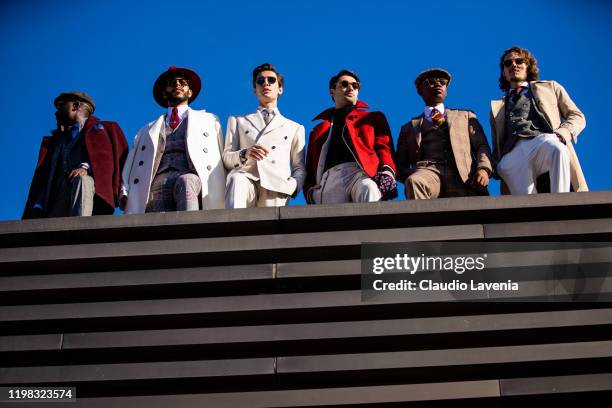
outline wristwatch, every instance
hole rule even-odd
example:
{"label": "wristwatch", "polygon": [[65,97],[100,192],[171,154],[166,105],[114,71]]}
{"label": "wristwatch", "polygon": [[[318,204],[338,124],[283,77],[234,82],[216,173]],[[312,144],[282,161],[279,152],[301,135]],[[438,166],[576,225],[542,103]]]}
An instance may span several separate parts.
{"label": "wristwatch", "polygon": [[241,162],[244,163],[246,160],[246,155],[247,149],[242,149],[239,153],[239,157]]}

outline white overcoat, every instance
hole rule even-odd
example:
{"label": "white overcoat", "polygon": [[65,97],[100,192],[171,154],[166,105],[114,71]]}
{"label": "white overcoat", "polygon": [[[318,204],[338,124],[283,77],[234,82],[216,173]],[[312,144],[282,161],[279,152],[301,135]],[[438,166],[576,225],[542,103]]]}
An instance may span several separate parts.
{"label": "white overcoat", "polygon": [[[222,162],[223,136],[221,126],[217,116],[203,110],[199,111],[188,108],[186,118],[187,122],[186,145],[188,157],[202,182],[201,209],[225,209],[224,201],[226,173]],[[159,118],[140,129],[135,138],[134,144],[127,157],[122,174],[122,188],[121,195],[128,195],[125,213],[145,213],[150,187],[154,177],[152,173],[158,146],[160,131],[165,122],[166,114],[162,114]]]}

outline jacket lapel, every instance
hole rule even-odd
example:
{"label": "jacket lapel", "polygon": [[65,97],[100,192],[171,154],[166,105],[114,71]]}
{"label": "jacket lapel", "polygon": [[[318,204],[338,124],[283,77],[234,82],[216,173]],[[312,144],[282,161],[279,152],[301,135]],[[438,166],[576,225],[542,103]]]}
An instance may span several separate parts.
{"label": "jacket lapel", "polygon": [[494,148],[497,152],[501,152],[502,141],[504,137],[505,129],[505,96],[501,99],[497,100],[491,100],[491,111],[493,118],[495,126],[495,137],[493,141],[495,145]]}
{"label": "jacket lapel", "polygon": [[424,116],[423,114],[418,117],[413,119],[412,122],[412,126],[414,130],[415,134],[416,145],[420,147],[422,136],[422,131],[421,133]]}
{"label": "jacket lapel", "polygon": [[[455,146],[462,146],[461,140],[458,139],[457,133],[460,128],[456,126],[457,122],[460,118],[461,113],[453,110],[447,109],[446,112],[446,119],[449,130],[450,141],[454,151],[456,151]],[[466,120],[467,123],[467,117]]]}
{"label": "jacket lapel", "polygon": [[158,141],[160,133],[162,126],[164,126],[165,116],[167,115],[163,114],[153,123],[153,124],[149,129],[149,137],[151,142],[155,149],[157,149]]}
{"label": "jacket lapel", "polygon": [[542,115],[550,129],[551,133],[554,129],[551,124],[552,122],[547,112],[543,107],[542,98],[546,94],[542,95],[540,92],[540,88],[537,82],[533,81],[529,83],[530,89],[532,95],[536,110]]}
{"label": "jacket lapel", "polygon": [[269,124],[265,127],[263,134],[264,135],[273,131],[283,126],[285,122],[285,118],[278,112],[272,119]]}
{"label": "jacket lapel", "polygon": [[258,134],[262,133],[261,132],[265,127],[265,123],[261,114],[259,111],[257,111],[253,113],[246,116],[246,120],[250,122],[253,127],[257,130]]}

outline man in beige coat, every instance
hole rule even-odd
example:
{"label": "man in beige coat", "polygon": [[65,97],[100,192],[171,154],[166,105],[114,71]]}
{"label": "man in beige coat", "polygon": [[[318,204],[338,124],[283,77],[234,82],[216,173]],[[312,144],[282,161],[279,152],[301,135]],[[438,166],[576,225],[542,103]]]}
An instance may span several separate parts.
{"label": "man in beige coat", "polygon": [[575,151],[572,145],[586,125],[585,118],[561,85],[554,81],[538,81],[539,72],[536,60],[528,50],[520,47],[512,47],[504,52],[500,60],[500,75],[499,86],[507,94],[500,100],[491,101],[491,124],[493,144],[493,155],[497,175],[502,179],[511,194],[528,194],[537,193],[536,178],[549,172],[550,192],[586,191],[588,188]]}
{"label": "man in beige coat", "polygon": [[226,208],[285,206],[291,196],[295,197],[301,190],[304,183],[305,173],[304,159],[305,131],[303,126],[284,117],[277,108],[278,97],[283,93],[284,79],[272,64],[262,64],[254,69],[252,78],[254,91],[260,105],[254,113],[240,116],[229,116],[223,158],[224,165],[230,172],[227,178],[225,200]]}
{"label": "man in beige coat", "polygon": [[487,187],[492,170],[490,149],[481,126],[473,112],[466,110],[445,109],[444,103],[451,78],[449,71],[435,68],[422,72],[415,80],[417,91],[425,103],[424,112],[407,123],[402,127],[398,141],[396,160],[399,181],[404,181],[406,197],[410,199],[421,199],[481,195],[488,195]]}

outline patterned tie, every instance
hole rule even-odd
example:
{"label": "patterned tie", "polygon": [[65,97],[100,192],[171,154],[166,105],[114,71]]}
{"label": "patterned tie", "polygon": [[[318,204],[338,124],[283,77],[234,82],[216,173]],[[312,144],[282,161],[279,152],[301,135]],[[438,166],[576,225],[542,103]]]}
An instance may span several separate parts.
{"label": "patterned tie", "polygon": [[176,129],[180,122],[180,119],[178,113],[178,109],[177,107],[173,107],[171,115],[169,124],[172,129]]}
{"label": "patterned tie", "polygon": [[272,118],[272,112],[270,112],[266,109],[263,109],[262,112],[263,117],[266,124],[267,125],[269,124]]}
{"label": "patterned tie", "polygon": [[432,118],[432,123],[439,128],[443,126],[446,122],[446,121],[443,115],[435,108],[433,108],[432,111],[431,120]]}

